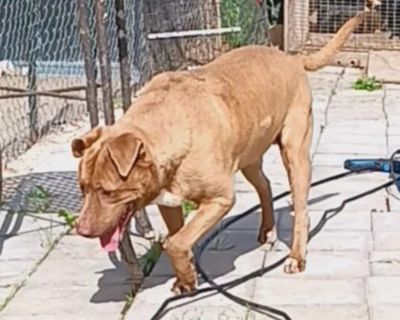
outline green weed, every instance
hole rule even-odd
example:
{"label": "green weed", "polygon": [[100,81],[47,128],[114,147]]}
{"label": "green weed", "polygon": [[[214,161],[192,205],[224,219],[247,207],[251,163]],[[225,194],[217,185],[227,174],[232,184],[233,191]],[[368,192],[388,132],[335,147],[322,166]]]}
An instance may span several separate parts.
{"label": "green weed", "polygon": [[124,319],[126,314],[131,307],[134,301],[134,297],[132,293],[130,293],[125,296],[126,299],[125,304],[122,311],[121,312],[122,317],[119,319]]}
{"label": "green weed", "polygon": [[[50,206],[52,201],[50,192],[48,192],[43,186],[36,185],[29,191],[28,196],[28,200],[30,205],[34,208],[34,212],[40,214],[45,213]],[[51,245],[53,241],[53,236],[52,232],[53,228],[52,221],[51,219],[49,228],[40,228],[41,233],[45,236],[45,241],[41,240],[41,245],[42,247]]]}
{"label": "green weed", "polygon": [[50,192],[47,191],[44,187],[40,186],[37,185],[32,188],[28,194],[28,198],[29,202],[33,207],[35,211],[35,212],[42,213],[46,212],[46,211],[50,206],[52,201]]}
{"label": "green weed", "polygon": [[182,205],[182,209],[183,215],[185,219],[188,217],[191,212],[197,209],[197,207],[195,203],[188,201],[184,201]]}
{"label": "green weed", "polygon": [[159,243],[154,243],[150,249],[141,257],[139,259],[139,263],[143,272],[145,276],[149,275],[151,271],[157,262],[161,254],[161,244]]}
{"label": "green weed", "polygon": [[73,228],[75,220],[76,220],[77,216],[73,214],[73,213],[66,209],[60,209],[58,212],[58,217],[62,218],[64,220],[65,224],[71,228]]}
{"label": "green weed", "polygon": [[378,90],[382,89],[382,83],[376,80],[375,77],[363,77],[359,79],[352,85],[352,88],[356,90],[360,90],[369,91],[369,92]]}

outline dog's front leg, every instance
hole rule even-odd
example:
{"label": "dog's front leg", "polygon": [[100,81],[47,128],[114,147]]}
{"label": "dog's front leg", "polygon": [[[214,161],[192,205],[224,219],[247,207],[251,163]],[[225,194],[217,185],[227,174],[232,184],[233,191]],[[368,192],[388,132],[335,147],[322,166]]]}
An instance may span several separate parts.
{"label": "dog's front leg", "polygon": [[177,277],[176,281],[172,289],[177,294],[193,291],[197,283],[197,276],[193,262],[191,249],[196,242],[213,226],[228,212],[233,205],[234,199],[233,192],[228,196],[216,198],[200,203],[198,210],[194,211],[194,218],[174,235],[166,240],[164,244],[164,248],[169,256]]}

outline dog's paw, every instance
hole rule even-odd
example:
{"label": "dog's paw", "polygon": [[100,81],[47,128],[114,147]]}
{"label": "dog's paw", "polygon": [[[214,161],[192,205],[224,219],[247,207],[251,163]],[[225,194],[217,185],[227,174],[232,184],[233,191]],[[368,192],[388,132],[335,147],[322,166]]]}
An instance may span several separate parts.
{"label": "dog's paw", "polygon": [[194,278],[193,280],[189,281],[182,281],[178,279],[175,282],[171,290],[174,294],[175,295],[179,295],[192,292],[195,290],[197,283],[196,279]]}
{"label": "dog's paw", "polygon": [[303,272],[305,269],[306,260],[300,260],[292,257],[288,257],[285,262],[284,267],[284,272],[287,274],[293,274]]}
{"label": "dog's paw", "polygon": [[275,225],[272,229],[266,230],[265,228],[261,228],[259,232],[258,238],[258,242],[262,244],[266,244],[268,246],[272,247],[276,242],[278,238],[277,237],[277,233]]}

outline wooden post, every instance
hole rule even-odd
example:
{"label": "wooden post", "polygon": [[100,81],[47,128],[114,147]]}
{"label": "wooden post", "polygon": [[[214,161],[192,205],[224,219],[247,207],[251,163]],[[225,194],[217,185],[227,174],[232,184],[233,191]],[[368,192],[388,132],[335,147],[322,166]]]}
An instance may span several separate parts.
{"label": "wooden post", "polygon": [[95,8],[97,39],[98,54],[100,66],[101,77],[102,85],[103,103],[105,119],[105,124],[110,125],[115,123],[113,102],[112,93],[111,70],[111,62],[108,48],[107,43],[106,24],[107,18],[107,14],[105,14],[104,5],[105,0],[95,0]]}
{"label": "wooden post", "polygon": [[120,72],[121,84],[122,100],[123,108],[124,112],[127,111],[131,104],[131,98],[130,75],[130,67],[128,57],[128,49],[127,36],[125,14],[124,4],[124,0],[115,0],[116,22],[118,38],[118,48],[119,56]]}
{"label": "wooden post", "polygon": [[81,44],[82,46],[84,58],[85,70],[87,82],[86,91],[86,95],[87,109],[89,113],[90,121],[92,128],[96,127],[99,123],[98,107],[97,102],[96,70],[95,57],[92,56],[89,36],[90,32],[88,21],[88,0],[79,0],[78,5],[79,24]]}

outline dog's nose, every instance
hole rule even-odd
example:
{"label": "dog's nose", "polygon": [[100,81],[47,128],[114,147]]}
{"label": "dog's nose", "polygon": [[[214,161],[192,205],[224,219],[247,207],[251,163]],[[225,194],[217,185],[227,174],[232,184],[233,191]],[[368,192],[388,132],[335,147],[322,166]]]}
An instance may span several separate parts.
{"label": "dog's nose", "polygon": [[93,235],[92,229],[90,227],[87,223],[82,223],[82,222],[78,220],[75,225],[75,228],[78,235],[85,237],[92,237]]}

